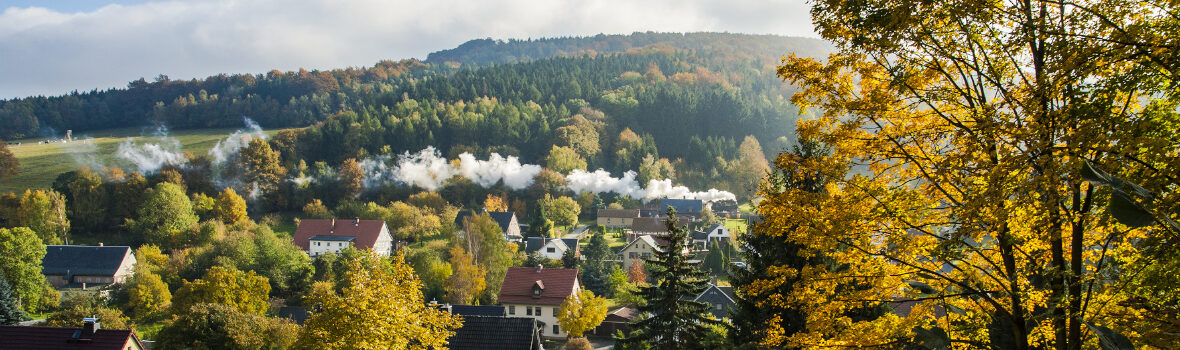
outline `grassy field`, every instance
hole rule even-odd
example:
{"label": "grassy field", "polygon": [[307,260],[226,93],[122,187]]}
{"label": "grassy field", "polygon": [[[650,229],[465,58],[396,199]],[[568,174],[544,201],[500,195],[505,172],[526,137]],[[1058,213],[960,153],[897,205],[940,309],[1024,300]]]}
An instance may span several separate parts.
{"label": "grassy field", "polygon": [[[39,144],[46,139],[30,139],[7,141],[21,145],[10,145],[9,149],[16,155],[20,163],[20,173],[15,177],[0,184],[0,192],[22,192],[27,188],[48,188],[59,174],[77,169],[80,165],[97,165],[117,166],[127,171],[135,170],[129,163],[114,157],[120,143],[131,137],[136,143],[160,143],[160,138],[152,136],[153,128],[122,128],[83,133],[75,135],[76,141],[68,143],[48,142]],[[219,141],[238,129],[195,129],[170,132],[170,137],[175,138],[180,144],[183,151],[198,155],[205,154]],[[266,131],[271,136],[279,130],[278,129]]]}

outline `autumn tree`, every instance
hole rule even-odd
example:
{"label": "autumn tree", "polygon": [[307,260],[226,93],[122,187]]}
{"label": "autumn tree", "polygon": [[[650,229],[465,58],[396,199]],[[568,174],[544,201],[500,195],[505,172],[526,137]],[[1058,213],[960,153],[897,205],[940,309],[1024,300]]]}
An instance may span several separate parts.
{"label": "autumn tree", "polygon": [[61,309],[47,318],[45,325],[51,327],[60,327],[81,328],[83,318],[94,317],[100,319],[102,327],[112,329],[130,329],[131,321],[119,310],[108,305],[106,299],[98,295],[80,291],[66,293],[61,304]]}
{"label": "autumn tree", "polygon": [[18,174],[20,169],[20,164],[17,158],[8,147],[6,142],[0,139],[0,182],[4,182]]}
{"label": "autumn tree", "polygon": [[638,169],[638,173],[636,178],[639,183],[645,185],[652,180],[676,179],[675,171],[673,166],[669,160],[665,158],[657,158],[652,154],[646,154],[641,161]]}
{"label": "autumn tree", "polygon": [[483,203],[484,210],[490,212],[504,212],[508,211],[508,207],[507,202],[503,196],[504,195],[498,195],[488,194],[486,198]]}
{"label": "autumn tree", "polygon": [[770,170],[769,164],[757,139],[752,136],[747,136],[739,146],[738,154],[738,158],[728,163],[729,167],[727,173],[736,189],[744,191],[753,194],[757,189],[757,187]]}
{"label": "autumn tree", "polygon": [[336,288],[325,282],[316,283],[306,300],[307,305],[314,305],[315,309],[304,324],[296,347],[314,349],[388,348],[409,349],[446,348],[447,340],[461,324],[461,318],[428,306],[421,291],[421,283],[409,265],[405,263],[403,253],[399,253],[390,262],[365,253],[347,262],[346,278]]}
{"label": "autumn tree", "polygon": [[574,338],[582,337],[585,332],[592,330],[599,325],[605,318],[608,312],[606,299],[601,297],[595,296],[593,292],[584,289],[579,293],[568,296],[559,307],[558,322],[560,328],[566,331],[569,337]]}
{"label": "autumn tree", "polygon": [[0,228],[0,272],[12,286],[23,310],[36,312],[52,302],[48,300],[43,300],[45,296],[44,289],[50,288],[45,276],[41,274],[42,269],[41,262],[46,252],[46,247],[32,230],[22,227],[15,228]]}
{"label": "autumn tree", "polygon": [[153,272],[150,266],[151,262],[139,260],[135,268],[135,273],[130,281],[126,282],[127,302],[130,312],[137,320],[141,320],[153,317],[167,310],[171,302],[172,295],[168,287],[157,273]]}
{"label": "autumn tree", "polygon": [[175,313],[184,313],[194,305],[206,303],[216,303],[228,306],[245,313],[264,314],[269,306],[267,301],[271,287],[266,278],[257,275],[254,271],[244,272],[236,269],[215,266],[207,270],[202,278],[184,284],[173,296],[172,307]]}
{"label": "autumn tree", "polygon": [[544,212],[546,217],[553,220],[553,224],[564,226],[570,226],[578,223],[578,216],[581,212],[581,209],[577,202],[568,196],[560,196],[555,198],[551,196],[547,195],[538,201],[538,205],[544,207]]}
{"label": "autumn tree", "polygon": [[27,227],[36,233],[46,245],[61,244],[67,240],[70,227],[70,222],[66,213],[66,201],[63,195],[53,190],[26,190],[20,201],[20,206],[17,212],[17,222],[15,226]]}
{"label": "autumn tree", "polygon": [[637,260],[631,264],[627,271],[627,279],[630,283],[635,284],[642,284],[647,282],[648,276],[646,272],[644,260]]}
{"label": "autumn tree", "polygon": [[245,200],[240,196],[232,188],[227,187],[218,195],[215,206],[216,215],[218,219],[227,224],[236,224],[245,222],[249,220]]}
{"label": "autumn tree", "polygon": [[657,267],[652,275],[653,283],[647,286],[640,287],[640,293],[647,302],[638,306],[638,311],[647,314],[647,318],[638,318],[631,322],[632,333],[620,340],[627,347],[641,345],[655,349],[675,349],[699,347],[704,336],[709,333],[708,325],[719,325],[720,321],[705,315],[709,309],[709,304],[694,300],[707,286],[706,274],[688,261],[690,257],[685,254],[691,243],[685,230],[677,222],[675,209],[668,208],[666,226],[670,233],[667,237],[668,243],[647,262]]}
{"label": "autumn tree", "polygon": [[240,150],[239,154],[242,160],[245,173],[245,181],[252,186],[256,186],[261,193],[266,194],[275,191],[286,175],[287,171],[280,163],[278,153],[272,150],[268,142],[259,138],[253,138],[248,145]]}
{"label": "autumn tree", "polygon": [[575,169],[586,169],[587,165],[586,160],[573,149],[566,147],[554,145],[549,152],[546,158],[546,167],[560,173],[567,173]]}
{"label": "autumn tree", "polygon": [[485,280],[486,270],[474,262],[473,256],[458,246],[453,246],[450,250],[451,257],[449,263],[452,269],[452,273],[446,283],[445,288],[447,295],[447,300],[453,304],[468,305],[474,300],[482,294],[487,285]]}
{"label": "autumn tree", "polygon": [[189,310],[166,322],[155,338],[155,346],[162,349],[287,349],[292,347],[298,335],[299,326],[286,319],[269,317],[255,313],[243,312],[230,306],[213,303],[194,304]]}
{"label": "autumn tree", "polygon": [[162,182],[155,186],[140,205],[136,219],[131,223],[134,231],[141,235],[147,243],[163,247],[179,247],[188,242],[188,234],[197,222],[197,217],[193,211],[192,204],[179,186],[168,182]]}
{"label": "autumn tree", "polygon": [[490,303],[494,303],[498,297],[501,285],[506,275],[507,269],[511,262],[512,257],[516,252],[517,246],[508,244],[499,225],[486,212],[464,218],[464,234],[460,242],[468,253],[472,255],[475,261],[485,273],[485,285],[481,299]]}
{"label": "autumn tree", "polygon": [[312,199],[313,200],[302,207],[302,212],[308,219],[328,219],[333,217],[332,213],[323,203],[320,199]]}
{"label": "autumn tree", "polygon": [[340,180],[341,189],[345,198],[354,198],[360,195],[365,179],[365,175],[355,158],[347,158],[342,162],[338,171],[338,176]]}
{"label": "autumn tree", "polygon": [[[832,145],[830,160],[809,163],[780,158],[775,166],[821,172],[836,179],[822,194],[790,189],[765,200],[757,210],[766,215],[768,227],[799,246],[801,256],[824,255],[840,268],[793,271],[802,283],[779,300],[806,313],[807,331],[788,337],[772,333],[765,341],[790,346],[869,347],[905,344],[1073,349],[1091,345],[1116,316],[1133,292],[1124,286],[1141,272],[1123,267],[1154,264],[1156,245],[1175,238],[1176,131],[1175,94],[1176,59],[1146,38],[1160,38],[1165,45],[1174,42],[1176,3],[1157,1],[1002,2],[970,1],[948,6],[901,1],[853,2],[815,1],[812,13],[819,35],[835,44],[838,52],[822,62],[793,56],[785,59],[778,73],[803,90],[791,98],[796,105],[821,111],[819,119],[800,122],[798,135]],[[855,320],[843,315],[867,302],[887,302],[899,299],[914,300],[907,314]],[[859,170],[853,173],[827,173],[848,164]],[[836,288],[842,285],[860,285],[861,289]]]}

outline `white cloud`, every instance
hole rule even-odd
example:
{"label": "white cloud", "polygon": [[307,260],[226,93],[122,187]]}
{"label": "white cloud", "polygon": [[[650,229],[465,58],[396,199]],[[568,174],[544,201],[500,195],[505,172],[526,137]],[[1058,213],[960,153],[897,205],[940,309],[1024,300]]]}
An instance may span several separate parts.
{"label": "white cloud", "polygon": [[259,73],[271,70],[320,69],[369,66],[382,59],[423,58],[430,52],[450,48],[474,38],[518,39],[643,31],[722,31],[746,33],[814,36],[804,0],[709,0],[548,0],[464,1],[460,0],[412,1],[359,0],[353,1],[315,0],[198,0],[153,2],[131,5],[108,5],[89,12],[65,13],[38,7],[9,7],[0,13],[0,78],[0,99],[39,94],[54,95],[72,91],[125,86],[128,81],[164,74],[178,80],[224,73]]}

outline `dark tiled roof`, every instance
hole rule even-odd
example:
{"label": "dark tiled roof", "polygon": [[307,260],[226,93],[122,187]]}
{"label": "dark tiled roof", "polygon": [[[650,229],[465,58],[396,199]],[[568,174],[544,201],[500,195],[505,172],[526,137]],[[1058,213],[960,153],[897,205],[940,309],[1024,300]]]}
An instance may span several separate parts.
{"label": "dark tiled roof", "polygon": [[626,307],[622,307],[609,313],[608,313],[604,321],[605,322],[629,322],[639,313],[634,309]]}
{"label": "dark tiled roof", "polygon": [[490,306],[462,305],[451,305],[451,312],[465,317],[472,316],[506,316],[505,307],[496,305]]}
{"label": "dark tiled roof", "polygon": [[[540,249],[545,246],[545,244],[552,240],[556,240],[556,238],[528,237],[526,242],[525,251],[526,254],[530,254]],[[577,239],[560,239],[563,245],[565,244],[567,248],[576,247]],[[575,244],[571,246],[570,244],[571,240]]]}
{"label": "dark tiled roof", "polygon": [[703,207],[703,201],[698,199],[662,199],[661,202],[660,208],[665,209],[669,206],[673,207],[678,213],[690,214],[693,213],[699,213]]}
{"label": "dark tiled roof", "polygon": [[319,235],[309,237],[309,241],[346,241],[351,242],[356,240],[356,237],[352,236],[341,236]]}
{"label": "dark tiled roof", "polygon": [[562,238],[563,243],[569,248],[574,249],[576,252],[579,246],[579,239],[573,238]]}
{"label": "dark tiled roof", "polygon": [[372,249],[376,243],[386,222],[379,220],[331,219],[305,219],[300,221],[293,237],[294,244],[305,250],[309,250],[309,241],[312,236],[350,236],[355,237],[354,246],[358,249]]}
{"label": "dark tiled roof", "polygon": [[597,213],[597,217],[604,218],[637,218],[640,214],[640,210],[636,209],[598,209]]}
{"label": "dark tiled roof", "polygon": [[511,212],[488,212],[489,216],[499,225],[503,232],[508,232],[509,228],[513,221],[515,217],[515,213]]}
{"label": "dark tiled roof", "polygon": [[46,275],[82,275],[113,276],[118,270],[125,258],[132,252],[128,246],[81,246],[51,245],[46,247],[47,252],[42,261],[43,269],[42,273]]}
{"label": "dark tiled roof", "polygon": [[[498,298],[501,303],[530,304],[537,305],[560,305],[566,297],[572,294],[574,285],[578,283],[578,269],[543,268],[539,270],[535,267],[510,267],[507,272]],[[533,298],[533,286],[539,281],[545,287],[539,298]]]}
{"label": "dark tiled roof", "polygon": [[708,237],[709,232],[707,231],[693,231],[691,237],[694,240],[706,240]]}
{"label": "dark tiled roof", "polygon": [[632,221],[632,231],[638,233],[642,232],[645,233],[664,233],[668,232],[666,225],[663,219],[659,218],[653,218],[650,217],[646,218],[637,218]]}
{"label": "dark tiled roof", "polygon": [[87,340],[83,338],[73,339],[75,332],[81,332],[81,328],[50,327],[13,326],[0,326],[0,349],[42,349],[47,350],[70,349],[91,349],[100,350],[104,349],[121,350],[131,337],[131,342],[143,349],[143,345],[132,330],[99,329]]}
{"label": "dark tiled roof", "polygon": [[463,229],[463,220],[468,217],[472,216],[473,212],[469,210],[462,210],[457,212],[454,223],[459,229]]}
{"label": "dark tiled roof", "polygon": [[298,307],[286,306],[284,307],[280,307],[277,313],[279,317],[290,319],[301,326],[308,317],[310,308],[306,307]]}
{"label": "dark tiled roof", "polygon": [[537,331],[535,319],[524,317],[469,316],[464,316],[462,326],[455,330],[455,334],[448,339],[448,349],[497,349],[528,350],[541,349],[540,337]]}

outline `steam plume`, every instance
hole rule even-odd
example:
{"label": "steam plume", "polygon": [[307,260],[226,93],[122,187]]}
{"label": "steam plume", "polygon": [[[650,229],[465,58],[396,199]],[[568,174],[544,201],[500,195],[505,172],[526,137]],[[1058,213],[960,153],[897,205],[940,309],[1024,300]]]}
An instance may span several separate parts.
{"label": "steam plume", "polygon": [[132,138],[128,138],[119,144],[115,157],[131,162],[141,174],[149,174],[157,172],[165,165],[183,165],[187,163],[187,159],[181,150],[180,142],[176,139],[168,136],[168,129],[162,125],[157,128],[153,136],[159,138],[159,143],[149,143],[137,144]]}
{"label": "steam plume", "polygon": [[246,129],[237,130],[224,140],[218,141],[208,153],[212,164],[217,165],[222,164],[236,155],[240,150],[248,145],[251,140],[257,138],[266,140],[267,136],[259,125],[249,118],[243,118],[246,125]]}

